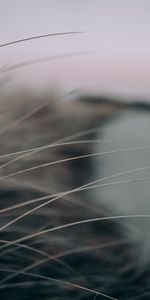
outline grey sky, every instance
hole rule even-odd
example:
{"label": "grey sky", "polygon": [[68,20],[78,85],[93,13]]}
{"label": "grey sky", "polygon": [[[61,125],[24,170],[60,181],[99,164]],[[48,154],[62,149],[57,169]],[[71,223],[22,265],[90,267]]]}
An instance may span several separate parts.
{"label": "grey sky", "polygon": [[0,0],[0,43],[35,35],[63,31],[86,31],[86,33],[81,35],[65,36],[49,38],[11,46],[6,48],[0,48],[0,65],[2,66],[8,63],[10,65],[35,58],[78,51],[90,51],[88,55],[66,58],[36,65],[17,70],[12,73],[16,81],[28,83],[40,84],[58,84],[65,88],[83,88],[91,90],[106,91],[125,91],[143,93],[150,95],[150,0],[37,0]]}

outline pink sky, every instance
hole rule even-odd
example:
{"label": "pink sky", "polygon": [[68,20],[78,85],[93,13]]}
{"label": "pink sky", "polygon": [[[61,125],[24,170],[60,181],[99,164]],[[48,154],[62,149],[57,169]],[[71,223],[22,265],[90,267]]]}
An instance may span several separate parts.
{"label": "pink sky", "polygon": [[92,0],[45,0],[44,2],[41,0],[15,0],[11,1],[7,0],[1,0],[0,5],[0,44],[13,40],[34,35],[50,33],[52,32],[85,30],[87,33],[79,35],[50,38],[30,42],[18,45],[13,45],[6,48],[0,48],[0,66],[7,65],[11,65],[36,58],[82,51],[89,51],[89,54],[61,59],[26,67],[9,73],[13,76],[15,83],[38,86],[58,84],[64,89],[71,89],[82,88],[93,91],[106,92],[119,92],[150,96],[150,0]]}

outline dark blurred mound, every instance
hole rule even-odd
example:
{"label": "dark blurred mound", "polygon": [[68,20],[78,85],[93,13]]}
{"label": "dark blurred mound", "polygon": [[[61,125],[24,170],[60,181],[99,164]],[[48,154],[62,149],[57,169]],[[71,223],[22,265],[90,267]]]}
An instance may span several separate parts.
{"label": "dark blurred mound", "polygon": [[99,205],[94,201],[88,191],[82,189],[90,186],[93,180],[94,171],[91,157],[95,155],[93,151],[94,144],[97,134],[105,129],[105,124],[124,110],[130,110],[141,109],[149,111],[149,105],[141,103],[131,103],[103,97],[85,96],[70,101],[55,94],[43,95],[35,95],[23,91],[7,94],[1,92],[0,141],[1,176],[0,181],[0,222],[1,226],[0,237],[0,265],[1,295],[2,299],[26,300],[35,298],[40,300],[47,299],[139,299],[149,299],[149,267],[141,269],[138,265],[130,242],[125,238],[120,220],[99,219],[111,216],[110,210],[105,207],[99,193]]}

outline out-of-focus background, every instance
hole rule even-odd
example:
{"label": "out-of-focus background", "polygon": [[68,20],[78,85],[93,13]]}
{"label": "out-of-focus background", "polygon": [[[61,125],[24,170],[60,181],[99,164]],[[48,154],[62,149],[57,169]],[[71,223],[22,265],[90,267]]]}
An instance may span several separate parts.
{"label": "out-of-focus background", "polygon": [[[10,81],[18,85],[34,86],[36,88],[50,86],[56,87],[66,91],[81,89],[92,92],[135,96],[142,97],[149,99],[150,95],[150,0],[144,0],[61,0],[0,0],[0,45],[18,39],[43,34],[68,31],[86,31],[81,34],[52,37],[46,38],[0,48],[0,82],[8,77]],[[70,54],[74,53],[79,55],[70,56],[16,69],[8,72],[3,72],[5,68],[30,60],[57,55]]]}
{"label": "out-of-focus background", "polygon": [[[64,137],[92,128],[92,124],[98,124],[97,114],[92,114],[92,109],[96,110],[95,106],[81,106],[81,115],[77,107],[68,108],[58,101],[59,109],[53,108],[53,101],[63,95],[62,99],[77,99],[73,91],[89,95],[110,96],[110,98],[150,102],[150,0],[0,0],[0,97],[0,108],[2,112],[0,120],[0,135],[3,135],[0,146],[2,158],[5,154],[37,148],[60,141],[64,141]],[[80,142],[77,147],[72,145],[72,150],[55,149],[51,152],[39,151],[30,158],[14,164],[10,163],[1,165],[2,179],[19,172],[18,186],[25,182],[27,187],[31,186],[41,192],[61,192],[68,189],[73,183],[74,188],[81,185],[86,172],[89,177],[84,179],[83,183],[88,183],[94,179],[107,180],[106,185],[98,189],[92,190],[88,197],[101,207],[105,206],[114,216],[118,214],[123,216],[132,215],[150,214],[149,191],[150,165],[150,137],[149,132],[150,122],[148,105],[136,111],[136,106],[126,113],[106,124],[99,123],[100,135],[94,135],[98,142],[93,142],[95,148],[82,148]],[[126,230],[127,237],[137,245],[141,245],[136,249],[143,261],[149,260],[150,247],[149,238],[150,227],[149,218],[125,218],[132,230]],[[84,161],[83,165],[75,159],[76,166],[62,167],[54,162],[54,168],[39,169],[35,167],[38,162],[43,166],[50,165],[49,160],[58,162],[69,156],[89,154],[88,149],[94,153],[101,154],[92,158],[94,174],[88,173],[89,168]],[[8,44],[14,41],[31,37],[62,32],[75,32],[79,33],[42,38],[14,44]],[[102,110],[97,111],[104,121],[104,114],[112,114],[113,110],[111,106],[105,111],[104,101],[102,101]],[[48,100],[52,100],[52,107],[48,107]],[[25,93],[31,90],[31,97]],[[7,100],[7,92],[10,97],[11,101]],[[19,170],[23,170],[23,178]],[[67,214],[71,213],[69,207]],[[44,96],[49,91],[48,97]],[[72,215],[77,213],[72,210]],[[21,89],[21,93],[15,91]],[[12,159],[13,163],[18,160]],[[87,139],[91,137],[87,135]]]}

